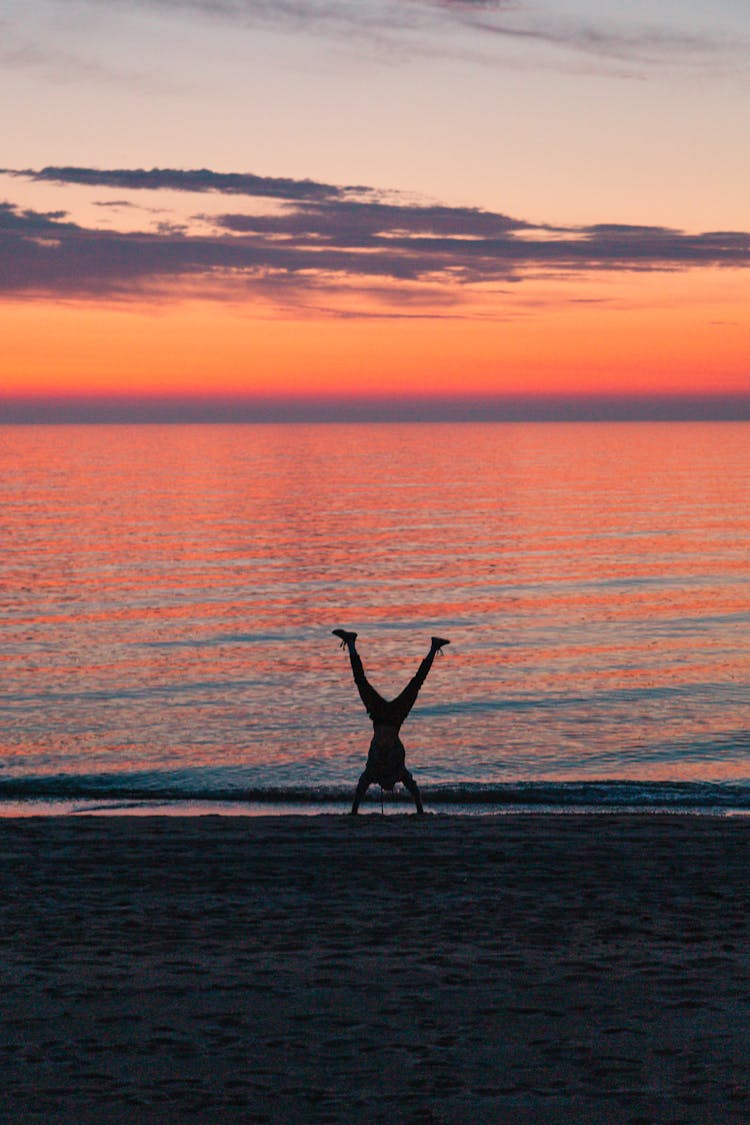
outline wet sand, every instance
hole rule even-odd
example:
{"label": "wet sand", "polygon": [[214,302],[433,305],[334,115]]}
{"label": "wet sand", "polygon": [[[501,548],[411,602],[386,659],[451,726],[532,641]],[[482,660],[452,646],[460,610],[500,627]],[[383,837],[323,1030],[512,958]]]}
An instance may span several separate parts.
{"label": "wet sand", "polygon": [[750,881],[750,821],[694,817],[532,816],[463,818],[365,815],[267,818],[56,818],[0,821],[0,998],[0,1118],[12,1122],[304,1122],[699,1123],[750,1122]]}

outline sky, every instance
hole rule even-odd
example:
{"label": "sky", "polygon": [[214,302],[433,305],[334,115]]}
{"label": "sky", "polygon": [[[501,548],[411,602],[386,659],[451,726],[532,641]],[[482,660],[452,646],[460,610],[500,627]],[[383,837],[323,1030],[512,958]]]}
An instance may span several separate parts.
{"label": "sky", "polygon": [[668,413],[750,417],[750,146],[750,5],[740,0],[391,0],[3,0],[0,20],[0,420],[126,415],[221,416],[313,416],[322,413],[413,417],[427,407],[439,415],[568,411],[571,400],[585,411]]}

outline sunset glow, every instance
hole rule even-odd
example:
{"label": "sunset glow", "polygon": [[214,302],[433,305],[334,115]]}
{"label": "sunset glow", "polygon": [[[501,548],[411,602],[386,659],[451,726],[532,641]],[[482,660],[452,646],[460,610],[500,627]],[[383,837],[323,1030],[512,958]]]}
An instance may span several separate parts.
{"label": "sunset glow", "polygon": [[[8,22],[15,61],[3,78],[8,105],[34,90],[50,106],[50,119],[31,136],[12,126],[6,137],[7,168],[0,171],[0,420],[25,417],[11,404],[58,398],[167,397],[353,401],[369,397],[724,396],[750,400],[750,240],[738,186],[750,171],[747,153],[727,124],[747,111],[750,18],[731,3],[664,6],[658,23],[628,22],[613,5],[473,6],[437,2],[291,5],[271,15],[264,5],[153,5],[105,3],[87,30],[64,22],[53,0],[37,0]],[[185,22],[161,58],[145,47],[157,25],[171,28],[180,15]],[[185,78],[202,34],[216,47],[202,75]],[[30,32],[28,7],[34,8],[43,41],[34,56],[22,52]],[[436,163],[437,132],[424,129],[431,94],[445,160]],[[299,114],[272,97],[283,73]],[[117,123],[118,146],[97,116],[106,104]],[[354,114],[367,106],[359,144],[352,144]],[[262,110],[254,99],[265,74],[269,86]],[[224,123],[220,137],[209,123],[211,106]],[[710,152],[710,178],[694,154]],[[123,55],[112,53],[112,34],[122,36]],[[313,126],[307,109],[328,107]],[[454,90],[452,112],[446,114],[445,88]]]}

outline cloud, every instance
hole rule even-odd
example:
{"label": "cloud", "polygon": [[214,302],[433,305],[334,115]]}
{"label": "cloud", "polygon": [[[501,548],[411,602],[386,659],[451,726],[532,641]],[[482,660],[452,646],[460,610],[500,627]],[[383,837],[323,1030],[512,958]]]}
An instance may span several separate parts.
{"label": "cloud", "polygon": [[746,394],[522,394],[408,395],[252,395],[103,395],[0,395],[0,423],[68,423],[270,422],[447,421],[453,422],[498,421],[639,421],[750,420],[750,397]]}
{"label": "cloud", "polygon": [[245,195],[248,206],[216,216],[195,216],[192,225],[168,214],[154,231],[120,231],[77,225],[64,210],[40,212],[0,203],[0,292],[7,294],[99,297],[181,296],[187,287],[193,295],[245,301],[260,297],[278,306],[321,307],[333,293],[384,306],[420,304],[445,309],[469,301],[473,292],[544,276],[611,271],[681,270],[717,266],[750,267],[750,233],[739,231],[689,233],[661,226],[598,224],[571,227],[537,224],[477,208],[415,203],[364,188],[339,187],[313,181],[194,170],[114,170],[56,168],[14,173],[37,180],[136,190],[145,188],[219,193],[234,201]]}
{"label": "cloud", "polygon": [[37,170],[0,169],[0,173],[42,182],[118,188],[134,190],[154,190],[169,189],[174,191],[199,193],[212,192],[289,200],[324,199],[342,198],[352,194],[364,192],[364,188],[334,186],[314,181],[262,176],[246,173],[219,173],[204,169],[191,170],[155,169],[123,169],[107,170],[77,167],[56,167],[52,166]]}
{"label": "cloud", "polygon": [[225,214],[213,220],[223,229],[237,233],[314,238],[339,245],[356,246],[394,245],[418,238],[438,237],[483,239],[501,237],[512,231],[534,229],[531,225],[502,214],[489,212],[476,208],[429,205],[402,205],[341,199],[334,202],[305,204],[275,215]]}
{"label": "cloud", "polygon": [[131,201],[119,199],[120,200],[110,200],[92,201],[92,205],[96,207],[105,208],[124,209],[122,208],[132,209],[130,208],[140,209],[133,203]]}
{"label": "cloud", "polygon": [[646,25],[620,26],[603,21],[598,24],[578,19],[554,17],[529,19],[525,21],[500,22],[472,11],[463,17],[463,23],[486,36],[510,40],[521,40],[614,61],[641,64],[658,64],[666,62],[705,63],[732,55],[747,54],[749,43],[711,33],[692,33],[679,29],[650,24]]}
{"label": "cloud", "polygon": [[157,94],[165,91],[178,92],[185,89],[185,84],[166,80],[163,74],[148,75],[141,70],[125,68],[104,62],[84,49],[65,49],[58,36],[45,36],[44,28],[39,28],[40,13],[31,11],[32,27],[28,30],[13,26],[8,19],[0,19],[0,65],[5,71],[16,70],[34,72],[52,83],[66,85],[83,81],[99,84],[134,87],[146,93]]}
{"label": "cloud", "polygon": [[[524,0],[136,0],[142,6],[179,15],[192,11],[213,19],[230,20],[239,24],[370,42],[407,56],[426,55],[481,59],[483,49],[485,62],[496,57],[491,47],[503,42],[577,54],[609,63],[616,62],[639,66],[666,63],[705,67],[730,58],[746,60],[750,46],[746,40],[707,28],[691,31],[669,24],[602,17],[590,20],[559,14]],[[466,33],[464,42],[457,43],[456,33]],[[108,0],[111,6],[123,5],[124,0]]]}

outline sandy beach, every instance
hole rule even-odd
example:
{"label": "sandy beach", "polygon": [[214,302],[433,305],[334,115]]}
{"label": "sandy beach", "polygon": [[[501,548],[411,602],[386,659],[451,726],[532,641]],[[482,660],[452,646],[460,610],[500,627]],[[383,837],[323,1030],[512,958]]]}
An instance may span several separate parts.
{"label": "sandy beach", "polygon": [[2,1024],[0,1035],[0,1097],[3,1120],[14,1122],[539,1122],[746,1122],[750,1120],[748,820],[703,817],[531,816],[460,818],[368,815],[264,818],[38,818],[0,821]]}

